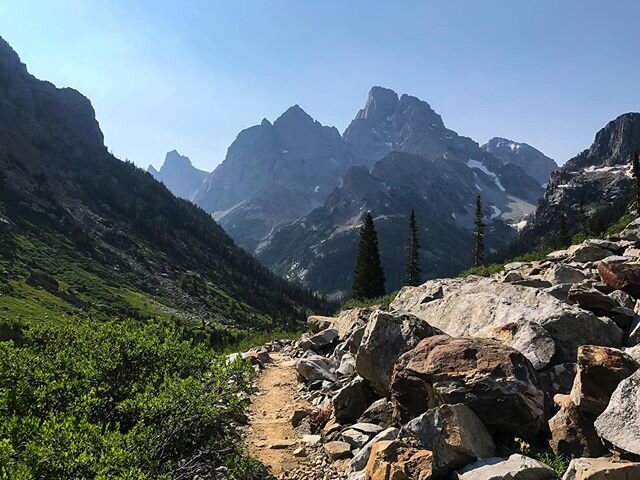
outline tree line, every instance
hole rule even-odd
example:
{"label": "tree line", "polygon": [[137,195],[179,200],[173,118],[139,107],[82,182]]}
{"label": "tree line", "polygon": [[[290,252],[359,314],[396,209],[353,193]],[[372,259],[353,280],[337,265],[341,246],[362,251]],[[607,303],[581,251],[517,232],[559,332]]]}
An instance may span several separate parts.
{"label": "tree line", "polygon": [[[352,292],[352,297],[356,299],[371,299],[385,296],[385,276],[380,258],[377,234],[372,213],[368,212],[365,216],[360,232],[360,238],[358,252],[355,265]],[[422,282],[422,274],[420,264],[420,243],[415,212],[412,208],[409,219],[409,229],[406,245],[406,255],[403,282],[403,286],[419,286]],[[484,232],[485,226],[481,198],[479,194],[476,199],[471,259],[472,266],[479,266],[483,264],[485,256]]]}

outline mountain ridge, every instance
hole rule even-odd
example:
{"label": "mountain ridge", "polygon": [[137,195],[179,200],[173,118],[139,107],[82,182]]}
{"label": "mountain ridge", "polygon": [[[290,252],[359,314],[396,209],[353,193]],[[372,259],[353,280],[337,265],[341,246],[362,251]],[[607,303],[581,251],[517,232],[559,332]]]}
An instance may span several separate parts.
{"label": "mountain ridge", "polygon": [[108,152],[90,101],[75,90],[57,88],[30,75],[11,47],[0,38],[0,258],[0,289],[9,303],[11,312],[21,312],[22,319],[37,319],[40,315],[85,316],[96,318],[153,317],[172,319],[191,328],[197,327],[216,344],[234,329],[249,330],[294,326],[309,308],[324,309],[323,302],[278,278],[236,246],[231,238],[202,209],[172,195],[167,188],[131,163],[120,161]]}

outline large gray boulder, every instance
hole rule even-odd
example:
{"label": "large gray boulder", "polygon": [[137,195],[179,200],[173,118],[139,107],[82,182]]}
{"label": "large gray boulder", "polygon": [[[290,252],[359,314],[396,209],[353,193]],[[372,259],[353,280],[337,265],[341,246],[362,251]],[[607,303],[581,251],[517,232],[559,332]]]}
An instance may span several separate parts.
{"label": "large gray boulder", "polygon": [[303,334],[298,343],[300,348],[304,350],[312,350],[316,352],[319,352],[336,341],[338,337],[338,331],[335,329],[330,327],[320,331],[320,332],[313,334]]}
{"label": "large gray boulder", "polygon": [[[500,339],[505,343],[523,352],[539,370],[547,365],[575,360],[578,347],[584,344],[611,346],[621,346],[624,332],[610,319],[598,317],[591,312],[566,303],[539,289],[498,282],[492,278],[476,278],[434,280],[417,287],[404,287],[391,304],[392,309],[406,310],[452,336],[471,336]],[[535,338],[535,342],[522,341],[524,333],[513,335],[495,335],[500,331],[525,332],[527,336]],[[526,327],[531,323],[538,324],[543,330]],[[551,341],[555,347],[552,354]]]}
{"label": "large gray boulder", "polygon": [[301,377],[310,382],[318,380],[326,380],[334,383],[336,379],[334,372],[337,367],[336,364],[329,359],[318,355],[309,355],[306,357],[300,358],[296,363],[296,367],[297,371]]}
{"label": "large gray boulder", "polygon": [[443,333],[418,317],[405,312],[388,312],[377,310],[371,314],[370,318],[365,330],[356,358],[356,370],[359,375],[368,381],[381,396],[389,396],[389,385],[394,364],[400,355],[416,346],[421,339]]}
{"label": "large gray boulder", "polygon": [[551,285],[566,284],[570,284],[579,283],[585,280],[586,276],[582,271],[576,268],[562,264],[557,264],[548,269],[544,275],[543,279],[553,284]]}
{"label": "large gray boulder", "polygon": [[570,246],[567,251],[569,255],[569,257],[572,261],[581,263],[594,262],[605,258],[612,255],[611,251],[595,244],[584,242],[585,243]]}
{"label": "large gray boulder", "polygon": [[596,420],[595,425],[597,432],[607,445],[620,452],[625,452],[635,455],[640,455],[640,369],[631,376],[621,381],[613,393],[606,409]]}
{"label": "large gray boulder", "polygon": [[507,458],[491,458],[480,460],[465,467],[454,474],[453,479],[456,480],[552,480],[556,478],[554,470],[547,465],[537,460],[518,454],[514,454]]}

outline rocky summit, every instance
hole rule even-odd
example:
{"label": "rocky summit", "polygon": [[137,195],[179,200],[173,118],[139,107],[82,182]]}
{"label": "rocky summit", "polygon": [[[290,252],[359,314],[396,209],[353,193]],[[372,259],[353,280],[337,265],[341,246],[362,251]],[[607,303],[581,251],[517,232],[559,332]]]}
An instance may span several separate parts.
{"label": "rocky summit", "polygon": [[[544,260],[508,264],[494,276],[441,279],[402,289],[386,310],[375,307],[346,310],[333,317],[308,317],[309,331],[296,343],[271,343],[245,356],[274,355],[290,359],[276,367],[267,361],[258,368],[274,374],[274,368],[295,369],[299,384],[291,387],[297,410],[287,412],[293,428],[288,438],[290,451],[304,450],[303,466],[277,478],[360,479],[560,479],[547,457],[535,453],[547,450],[565,460],[563,480],[640,478],[640,415],[637,402],[640,382],[640,217],[620,233],[604,239],[592,239],[552,253]],[[261,430],[258,422],[251,431]]]}
{"label": "rocky summit", "polygon": [[530,145],[499,137],[494,137],[481,147],[484,150],[495,155],[506,162],[515,164],[522,168],[525,172],[535,179],[544,187],[546,187],[551,173],[559,167],[555,161]]}
{"label": "rocky summit", "polygon": [[316,121],[299,106],[295,104],[272,123],[265,119],[260,124],[241,131],[231,145],[223,162],[205,179],[204,183],[194,198],[195,202],[214,216],[228,233],[242,246],[249,250],[255,249],[258,243],[278,225],[299,218],[321,204],[327,196],[338,184],[340,178],[352,162],[340,134],[336,128],[324,126]]}

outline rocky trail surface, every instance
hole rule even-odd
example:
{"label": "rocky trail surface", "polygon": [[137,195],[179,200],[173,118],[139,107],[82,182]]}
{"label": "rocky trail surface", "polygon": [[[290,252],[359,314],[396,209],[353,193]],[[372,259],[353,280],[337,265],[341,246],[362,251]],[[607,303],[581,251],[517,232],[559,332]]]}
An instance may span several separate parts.
{"label": "rocky trail surface", "polygon": [[265,479],[304,479],[311,480],[338,479],[342,477],[330,467],[328,459],[321,449],[319,436],[310,434],[309,422],[301,422],[294,429],[292,418],[297,425],[299,416],[306,416],[312,407],[300,396],[300,384],[297,378],[296,361],[286,354],[273,352],[267,357],[263,354],[262,359],[259,363],[261,370],[256,386],[258,391],[254,397],[249,413],[250,420],[246,433],[246,443],[248,451],[262,462],[266,469]]}

